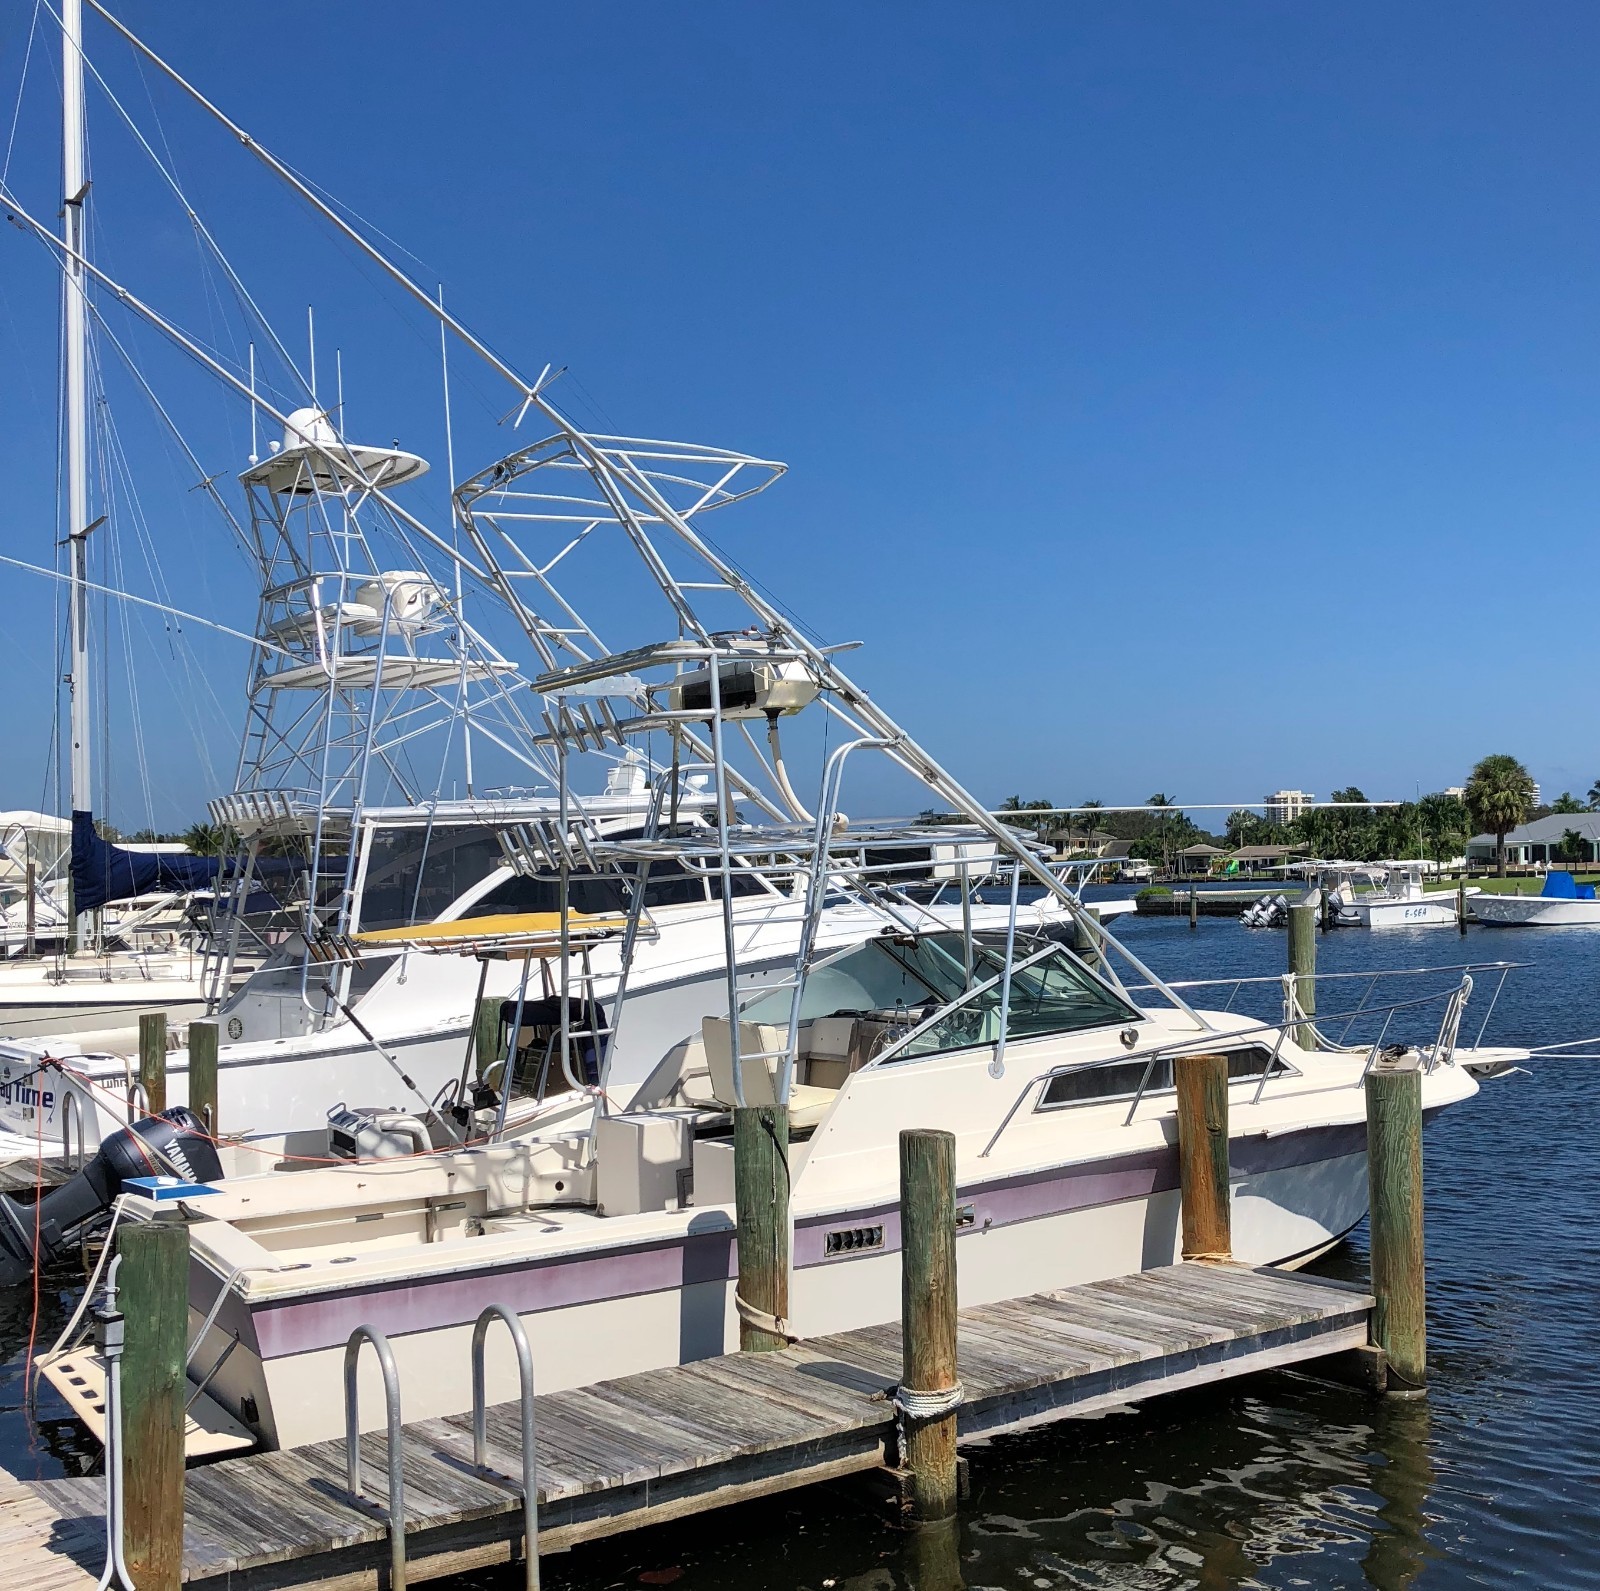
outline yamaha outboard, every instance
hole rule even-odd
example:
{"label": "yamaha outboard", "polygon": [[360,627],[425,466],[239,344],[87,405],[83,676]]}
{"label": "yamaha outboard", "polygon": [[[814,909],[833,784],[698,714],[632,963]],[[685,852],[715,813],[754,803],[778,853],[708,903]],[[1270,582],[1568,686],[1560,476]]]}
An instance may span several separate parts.
{"label": "yamaha outboard", "polygon": [[144,1119],[104,1140],[94,1158],[72,1180],[42,1197],[37,1205],[0,1196],[0,1286],[12,1286],[30,1279],[36,1266],[50,1263],[73,1238],[110,1208],[130,1177],[175,1176],[194,1183],[220,1180],[222,1171],[216,1148],[199,1117],[185,1107],[176,1107]]}

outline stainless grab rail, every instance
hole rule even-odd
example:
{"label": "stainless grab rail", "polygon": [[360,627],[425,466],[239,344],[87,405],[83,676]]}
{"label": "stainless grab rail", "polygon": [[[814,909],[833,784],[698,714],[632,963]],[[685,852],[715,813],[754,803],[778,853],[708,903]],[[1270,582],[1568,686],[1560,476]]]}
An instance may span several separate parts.
{"label": "stainless grab rail", "polygon": [[521,1430],[522,1487],[524,1523],[525,1591],[539,1591],[539,1565],[537,1508],[537,1467],[533,1361],[525,1331],[517,1315],[507,1305],[497,1303],[486,1306],[475,1323],[472,1341],[473,1422],[474,1464],[480,1474],[494,1475],[487,1461],[485,1346],[488,1329],[496,1318],[506,1324],[518,1359]]}
{"label": "stainless grab rail", "polygon": [[402,1422],[398,1372],[392,1352],[385,1336],[375,1328],[361,1324],[351,1334],[346,1344],[344,1366],[346,1430],[346,1474],[348,1490],[354,1500],[365,1496],[361,1482],[359,1401],[357,1373],[362,1340],[372,1344],[382,1373],[386,1401],[388,1482],[387,1519],[391,1561],[389,1585],[392,1591],[406,1591],[406,1569],[404,1490],[402,1463]]}
{"label": "stainless grab rail", "polygon": [[[1090,1071],[1141,1060],[1147,1061],[1141,1080],[1130,1101],[1123,1125],[1131,1124],[1144,1098],[1157,1061],[1163,1056],[1200,1052],[1206,1037],[1185,1036],[1150,1046],[1086,1061],[1072,1061],[1053,1066],[1027,1079],[977,1158],[986,1159],[1036,1087],[1040,1089],[1059,1076],[1078,1071]],[[1365,1015],[1386,1017],[1378,1037],[1368,1049],[1363,1069],[1353,1086],[1361,1088],[1367,1071],[1375,1064],[1395,1013],[1446,1001],[1441,1027],[1450,1020],[1451,1005],[1458,1000],[1464,1003],[1472,988],[1470,976],[1455,988],[1365,1011]],[[1341,1012],[1323,1018],[1300,1017],[1277,1022],[1261,1022],[1208,1035],[1214,1045],[1237,1046],[1240,1040],[1271,1033],[1278,1035],[1273,1054],[1277,1058],[1286,1034],[1315,1026],[1316,1021],[1343,1021],[1353,1013]],[[1258,1102],[1271,1068],[1270,1063],[1254,1098]],[[1284,975],[1272,975],[1261,982],[1282,982]],[[1435,1054],[1439,1053],[1440,1039],[1435,1039]],[[1448,1057],[1453,1060],[1453,1043]]]}
{"label": "stainless grab rail", "polygon": [[64,1161],[72,1161],[71,1129],[75,1126],[77,1151],[73,1169],[81,1171],[86,1163],[86,1139],[83,1112],[77,1096],[69,1086],[64,1093],[61,1110],[61,1141],[62,1157]]}

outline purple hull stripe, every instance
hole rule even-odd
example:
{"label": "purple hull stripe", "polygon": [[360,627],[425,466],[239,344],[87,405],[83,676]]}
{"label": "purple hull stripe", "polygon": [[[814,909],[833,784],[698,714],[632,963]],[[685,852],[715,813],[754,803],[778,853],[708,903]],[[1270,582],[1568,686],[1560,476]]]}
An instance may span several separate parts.
{"label": "purple hull stripe", "polygon": [[[470,1324],[488,1302],[501,1302],[524,1314],[733,1279],[737,1272],[733,1231],[719,1225],[718,1229],[606,1254],[512,1261],[460,1275],[383,1284],[312,1298],[261,1303],[249,1311],[261,1358],[270,1359],[342,1345],[357,1325],[372,1324],[389,1336]],[[962,1232],[981,1231],[1149,1196],[1178,1188],[1177,1151],[1164,1148],[971,1184],[960,1189],[959,1202],[973,1207],[974,1222]],[[879,1204],[796,1222],[793,1259],[797,1268],[840,1263],[898,1250],[901,1241],[897,1206]],[[1248,1177],[1300,1165],[1337,1160],[1365,1150],[1364,1123],[1299,1131],[1274,1138],[1235,1138],[1230,1148],[1235,1174]],[[884,1226],[884,1244],[868,1253],[823,1260],[827,1232],[878,1223]]]}
{"label": "purple hull stripe", "polygon": [[488,1302],[503,1302],[521,1314],[654,1292],[670,1291],[700,1282],[725,1282],[735,1273],[733,1232],[724,1228],[611,1253],[509,1263],[460,1275],[385,1284],[315,1298],[259,1304],[252,1313],[261,1357],[269,1359],[343,1344],[359,1324],[373,1324],[389,1336],[472,1323]]}

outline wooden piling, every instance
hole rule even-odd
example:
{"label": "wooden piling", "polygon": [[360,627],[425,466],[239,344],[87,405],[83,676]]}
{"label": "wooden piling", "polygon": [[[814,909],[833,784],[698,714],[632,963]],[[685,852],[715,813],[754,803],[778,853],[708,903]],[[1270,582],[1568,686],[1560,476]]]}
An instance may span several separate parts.
{"label": "wooden piling", "polygon": [[779,1105],[741,1106],[734,1110],[735,1189],[738,1256],[737,1299],[747,1307],[740,1311],[740,1349],[749,1352],[773,1351],[787,1346],[790,1239],[787,1107]]}
{"label": "wooden piling", "polygon": [[1192,932],[1197,929],[1198,921],[1198,889],[1196,883],[1191,879],[1189,886],[1188,901],[1188,908],[1189,927]]}
{"label": "wooden piling", "polygon": [[189,1246],[188,1228],[178,1222],[158,1221],[123,1224],[116,1235],[122,1262],[117,1271],[118,1306],[127,1323],[121,1373],[125,1557],[138,1591],[181,1591],[183,1562],[184,1452]]}
{"label": "wooden piling", "polygon": [[217,1021],[211,1020],[193,1020],[187,1029],[188,1064],[188,1106],[202,1119],[213,1138],[218,1134],[218,1067],[219,1033]]}
{"label": "wooden piling", "polygon": [[1457,893],[1457,909],[1459,933],[1464,937],[1468,931],[1468,911],[1465,874],[1458,880]]}
{"label": "wooden piling", "polygon": [[[955,1246],[955,1138],[951,1132],[929,1129],[906,1129],[899,1135],[902,1280],[903,1389],[922,1394],[939,1394],[957,1386],[957,1284]],[[904,1414],[905,1445],[900,1462],[911,1474],[911,1511],[914,1519],[925,1522],[949,1519],[957,1506],[957,1411],[953,1408],[927,1419]]]}
{"label": "wooden piling", "polygon": [[[1316,965],[1316,908],[1309,904],[1299,904],[1288,907],[1288,971],[1295,975],[1296,994],[1302,1013],[1309,1018],[1314,1018],[1316,1013],[1315,969]],[[1314,1034],[1308,1028],[1299,1028],[1292,1036],[1307,1048],[1315,1046]]]}
{"label": "wooden piling", "polygon": [[[490,1068],[500,1059],[502,996],[480,996],[475,1012],[473,1035],[474,1068],[476,1077],[481,1081]],[[509,1086],[509,1077],[504,1086]]]}
{"label": "wooden piling", "polygon": [[1400,1068],[1378,1063],[1369,1070],[1365,1080],[1367,1121],[1372,1290],[1376,1303],[1372,1318],[1371,1339],[1387,1356],[1390,1391],[1420,1391],[1426,1383],[1426,1297],[1424,1252],[1421,1075],[1416,1067]]}
{"label": "wooden piling", "polygon": [[1223,1054],[1179,1055],[1174,1062],[1177,1101],[1182,1227],[1182,1257],[1186,1260],[1231,1258],[1231,1231],[1228,1095],[1228,1058]]}
{"label": "wooden piling", "polygon": [[139,1025],[139,1080],[144,1090],[148,1111],[157,1115],[166,1108],[167,1018],[163,1012],[141,1013]]}

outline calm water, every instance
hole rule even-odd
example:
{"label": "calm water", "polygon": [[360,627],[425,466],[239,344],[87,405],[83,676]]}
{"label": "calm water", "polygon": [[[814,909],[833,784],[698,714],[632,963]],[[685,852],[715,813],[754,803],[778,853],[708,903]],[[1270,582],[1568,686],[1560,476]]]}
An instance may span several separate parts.
{"label": "calm water", "polygon": [[[545,1586],[573,1591],[670,1584],[687,1591],[775,1588],[1107,1588],[1600,1586],[1600,1445],[1600,1321],[1596,1154],[1600,1113],[1584,1061],[1498,1082],[1439,1121],[1426,1140],[1431,1392],[1423,1403],[1382,1402],[1281,1374],[972,1449],[973,1495],[954,1534],[911,1539],[886,1526],[847,1489],[822,1489],[711,1515],[545,1560]],[[1375,933],[1347,929],[1321,939],[1321,970],[1513,958],[1536,963],[1507,982],[1487,1036],[1530,1045],[1600,1033],[1600,932],[1429,929]],[[1278,973],[1285,954],[1284,934],[1206,918],[1193,934],[1182,919],[1127,920],[1118,925],[1130,948],[1170,978]],[[18,1406],[32,1298],[0,1299],[0,1443],[7,1466],[25,1473],[57,1473],[85,1462],[85,1443],[52,1403],[31,1420]],[[496,1573],[452,1581],[453,1591],[515,1591],[521,1576]],[[1334,1274],[1361,1276],[1366,1254],[1359,1238],[1324,1262]],[[45,1290],[41,1335],[59,1330],[65,1292]]]}

